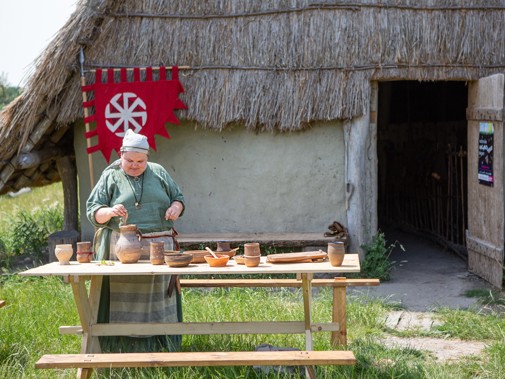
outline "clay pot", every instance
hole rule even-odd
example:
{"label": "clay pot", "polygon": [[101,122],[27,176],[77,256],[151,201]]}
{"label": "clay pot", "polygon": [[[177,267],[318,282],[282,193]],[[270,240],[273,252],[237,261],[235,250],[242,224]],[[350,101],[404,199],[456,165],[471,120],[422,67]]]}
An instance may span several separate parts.
{"label": "clay pot", "polygon": [[66,265],[70,264],[69,262],[73,254],[73,249],[72,244],[60,244],[55,246],[55,255],[61,265]]}
{"label": "clay pot", "polygon": [[331,242],[329,243],[328,244],[328,250],[327,252],[329,260],[332,266],[341,266],[344,259],[345,253],[345,247],[344,242]]}
{"label": "clay pot", "polygon": [[164,260],[164,242],[150,242],[150,260],[151,264],[155,265],[159,265],[163,264]]}
{"label": "clay pot", "polygon": [[120,236],[115,246],[115,254],[121,263],[137,263],[141,256],[143,251],[141,242],[137,236],[137,227],[133,224],[126,225],[120,226]]}
{"label": "clay pot", "polygon": [[261,254],[260,247],[259,243],[247,243],[245,244],[244,245],[244,256],[260,256]]}
{"label": "clay pot", "polygon": [[205,261],[212,267],[222,267],[226,266],[230,258],[228,255],[220,254],[215,254],[219,257],[217,258],[213,257],[212,255],[208,255],[204,256]]}
{"label": "clay pot", "polygon": [[244,256],[244,262],[245,266],[250,267],[256,267],[259,265],[260,261],[260,256]]}
{"label": "clay pot", "polygon": [[77,247],[76,258],[79,263],[89,263],[91,262],[93,253],[91,249],[91,242],[90,242],[84,241],[86,242],[79,242],[77,243]]}
{"label": "clay pot", "polygon": [[222,241],[218,242],[217,243],[216,251],[219,252],[226,251],[230,251],[231,249],[230,242]]}

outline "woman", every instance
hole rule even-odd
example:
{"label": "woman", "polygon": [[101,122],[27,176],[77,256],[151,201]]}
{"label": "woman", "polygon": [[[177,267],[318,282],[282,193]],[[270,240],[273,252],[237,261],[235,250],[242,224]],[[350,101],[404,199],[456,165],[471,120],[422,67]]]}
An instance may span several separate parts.
{"label": "woman", "polygon": [[[135,224],[142,235],[143,253],[142,259],[149,259],[149,242],[163,241],[166,249],[172,250],[176,234],[173,228],[173,222],[181,216],[184,210],[184,198],[178,186],[162,166],[148,161],[149,146],[146,137],[128,129],[122,143],[120,158],[105,169],[87,201],[87,218],[98,229],[95,235],[95,260],[117,260],[114,251],[115,244],[119,238],[119,226],[125,219],[128,224]],[[150,276],[122,276],[104,277],[99,308],[99,323],[124,323],[133,322],[150,323],[182,321],[182,311],[180,303],[180,295],[175,288],[176,277],[161,275]],[[180,349],[181,336],[152,336],[147,338],[141,337],[101,337],[100,342],[102,351],[133,352],[167,350],[172,351]]]}

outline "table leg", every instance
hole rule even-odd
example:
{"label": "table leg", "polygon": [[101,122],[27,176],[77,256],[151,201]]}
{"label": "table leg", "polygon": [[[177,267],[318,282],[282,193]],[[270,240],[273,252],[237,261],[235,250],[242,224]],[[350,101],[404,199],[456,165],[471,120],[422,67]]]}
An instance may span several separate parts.
{"label": "table leg", "polygon": [[[102,276],[95,276],[91,277],[89,296],[86,287],[86,282],[83,277],[73,276],[69,278],[69,280],[72,286],[73,293],[80,320],[83,331],[81,347],[81,353],[98,353],[101,351],[99,343],[98,337],[92,335],[91,330],[91,326],[97,323],[100,294],[102,282]],[[93,371],[92,369],[78,369],[77,378],[82,379],[86,379],[90,378]]]}
{"label": "table leg", "polygon": [[311,328],[312,320],[312,282],[312,274],[303,273],[301,276],[302,278],[303,297],[304,309],[305,334],[306,338],[306,350],[312,350],[312,332]]}
{"label": "table leg", "polygon": [[[313,274],[301,274],[302,282],[303,296],[304,310],[304,314],[305,340],[306,350],[313,350],[312,332],[311,328],[312,320],[312,284]],[[316,379],[315,372],[313,366],[306,366],[305,369],[306,377],[312,379]]]}
{"label": "table leg", "polygon": [[340,345],[347,346],[347,338],[346,315],[346,286],[340,286],[338,287],[333,287],[333,301],[332,322],[339,324],[339,330],[331,333],[331,342],[332,346],[336,346]]}

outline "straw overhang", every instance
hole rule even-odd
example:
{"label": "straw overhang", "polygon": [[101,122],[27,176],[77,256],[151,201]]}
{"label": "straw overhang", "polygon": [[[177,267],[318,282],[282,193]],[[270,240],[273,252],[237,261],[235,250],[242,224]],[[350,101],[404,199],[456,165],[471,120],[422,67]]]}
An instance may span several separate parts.
{"label": "straw overhang", "polygon": [[[190,66],[179,75],[187,92],[180,97],[189,108],[179,113],[178,118],[194,121],[197,127],[218,131],[238,122],[250,131],[287,132],[309,128],[312,121],[349,119],[363,115],[369,105],[370,81],[377,80],[472,80],[505,70],[505,41],[499,33],[505,21],[505,1],[323,1],[268,1],[254,2],[247,0],[204,2],[148,0],[106,1],[80,1],[75,13],[37,60],[23,95],[1,113],[0,123],[1,193],[18,188],[20,183],[14,161],[17,153],[58,146],[57,130],[70,130],[72,123],[83,117],[80,83],[79,50],[84,49],[86,81],[93,81],[92,69],[99,67],[139,67],[165,65]],[[55,166],[50,164],[45,173],[36,169],[42,179],[32,180],[36,184],[54,180],[55,175],[48,175]]]}

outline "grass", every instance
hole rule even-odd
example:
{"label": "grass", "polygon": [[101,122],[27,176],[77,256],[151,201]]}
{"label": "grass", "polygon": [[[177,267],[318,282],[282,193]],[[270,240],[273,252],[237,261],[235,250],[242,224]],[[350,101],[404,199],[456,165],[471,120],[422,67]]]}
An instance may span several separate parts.
{"label": "grass", "polygon": [[0,196],[0,231],[0,235],[8,231],[12,224],[13,217],[21,211],[29,211],[46,206],[50,206],[56,203],[59,204],[63,204],[63,198],[62,183],[53,183],[55,184],[37,188],[33,188],[30,192],[23,194],[18,197],[11,197],[8,195],[4,195]]}
{"label": "grass", "polygon": [[[358,363],[352,367],[316,366],[318,378],[499,378],[503,377],[505,364],[505,321],[501,314],[482,314],[472,311],[442,309],[438,312],[443,324],[428,335],[443,339],[456,338],[486,341],[489,346],[484,356],[465,359],[457,362],[442,363],[435,361],[426,353],[411,348],[387,348],[379,342],[386,333],[384,317],[394,307],[382,300],[361,296],[350,296],[347,309],[349,349],[355,353]],[[33,367],[40,356],[47,353],[74,353],[80,351],[80,336],[58,335],[58,326],[79,324],[70,286],[57,277],[20,277],[14,274],[1,276],[0,298],[7,300],[7,306],[0,310],[0,377],[19,378],[75,378],[76,370],[37,370]],[[300,290],[280,289],[185,289],[183,293],[184,321],[205,321],[298,320],[304,317]],[[278,378],[301,377],[278,373],[263,374],[250,367],[204,367],[199,368],[143,369],[127,369],[104,370],[94,377],[103,378]],[[240,335],[218,336],[183,336],[183,351],[205,351],[252,350],[260,344],[267,343],[275,346],[304,348],[304,335]],[[329,288],[315,290],[314,299],[313,320],[318,323],[331,321],[332,294]],[[328,333],[314,333],[314,350],[331,349]]]}
{"label": "grass", "polygon": [[[503,317],[503,299],[497,292],[468,293],[481,299],[482,308],[477,310],[438,309],[437,313],[443,324],[429,332],[411,331],[403,335],[436,337],[442,340],[453,338],[484,341],[489,345],[482,356],[464,358],[456,362],[438,362],[425,352],[409,348],[388,348],[379,342],[390,331],[386,328],[384,320],[388,312],[398,308],[395,304],[361,295],[348,297],[347,315],[348,325],[348,349],[353,351],[357,358],[357,365],[349,367],[316,366],[317,378],[355,378],[462,379],[479,378],[496,379],[505,377],[505,321]],[[0,299],[7,300],[7,305],[0,309],[0,378],[74,378],[77,370],[35,370],[35,362],[45,353],[75,353],[80,351],[80,336],[60,335],[57,328],[62,325],[78,325],[79,322],[70,286],[57,277],[23,277],[5,272],[0,278]],[[184,321],[198,321],[300,320],[303,316],[301,291],[290,289],[185,289],[183,293]],[[249,367],[202,367],[194,368],[102,370],[93,377],[102,379],[129,378],[302,378],[297,374],[272,373],[266,374]],[[260,344],[268,343],[274,346],[304,348],[304,335],[218,335],[214,336],[183,336],[184,351],[201,351],[252,350]],[[10,227],[14,212],[62,201],[61,185],[39,188],[18,198],[0,197],[0,237]],[[330,322],[332,295],[329,288],[314,289],[313,322]],[[328,333],[314,333],[314,349],[331,349]]]}

